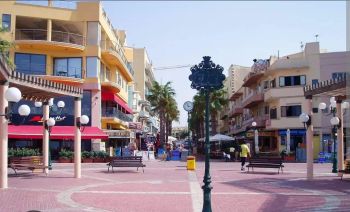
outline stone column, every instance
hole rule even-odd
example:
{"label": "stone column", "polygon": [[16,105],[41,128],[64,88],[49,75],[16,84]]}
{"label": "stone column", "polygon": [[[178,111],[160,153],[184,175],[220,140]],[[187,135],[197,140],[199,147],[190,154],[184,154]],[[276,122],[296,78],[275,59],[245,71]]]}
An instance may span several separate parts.
{"label": "stone column", "polygon": [[[4,116],[0,116],[0,167],[0,189],[4,189],[8,188],[8,123],[6,117]],[[8,83],[6,82],[0,84],[0,113],[1,115],[5,115],[6,112],[5,109],[8,105],[7,99],[6,101],[5,97],[5,91],[6,91],[8,87]]]}
{"label": "stone column", "polygon": [[337,102],[336,106],[337,116],[340,120],[339,124],[340,126],[337,130],[337,153],[338,151],[337,157],[338,163],[337,165],[338,171],[344,169],[344,134],[343,129],[344,125],[343,116],[343,111],[341,106],[342,100],[338,99],[335,101]]}
{"label": "stone column", "polygon": [[74,149],[74,177],[77,178],[81,178],[81,132],[77,125],[77,121],[80,121],[81,113],[81,98],[77,97],[78,98],[75,98],[74,110],[75,122],[75,130]]}
{"label": "stone column", "polygon": [[52,41],[52,21],[53,20],[49,19],[47,21],[47,41]]}
{"label": "stone column", "polygon": [[308,96],[310,97],[306,97],[305,111],[309,116],[311,120],[311,125],[308,126],[306,134],[306,141],[307,159],[307,180],[312,180],[313,178],[313,133],[312,114],[312,96]]}
{"label": "stone column", "polygon": [[[46,122],[49,118],[49,106],[48,101],[44,101],[46,102],[43,102],[43,138],[42,149],[43,152],[44,166],[48,166],[49,164],[49,131],[45,128],[45,124]],[[45,169],[45,173],[47,174],[48,173],[48,169]]]}

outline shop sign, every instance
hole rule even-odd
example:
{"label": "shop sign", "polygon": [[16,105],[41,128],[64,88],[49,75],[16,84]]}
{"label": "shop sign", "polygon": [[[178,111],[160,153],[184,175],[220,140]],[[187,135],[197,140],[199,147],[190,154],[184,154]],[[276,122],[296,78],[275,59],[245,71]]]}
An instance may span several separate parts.
{"label": "shop sign", "polygon": [[140,122],[129,122],[128,126],[129,124],[129,129],[133,129],[142,130],[142,123]]}
{"label": "shop sign", "polygon": [[109,131],[104,131],[107,135],[108,133],[109,138],[130,138],[131,135],[130,131],[126,130],[107,130]]}
{"label": "shop sign", "polygon": [[[258,131],[258,136],[268,137],[272,137],[276,135],[274,134],[276,133],[272,132]],[[253,138],[255,136],[254,132],[247,132],[246,135],[247,138]]]}

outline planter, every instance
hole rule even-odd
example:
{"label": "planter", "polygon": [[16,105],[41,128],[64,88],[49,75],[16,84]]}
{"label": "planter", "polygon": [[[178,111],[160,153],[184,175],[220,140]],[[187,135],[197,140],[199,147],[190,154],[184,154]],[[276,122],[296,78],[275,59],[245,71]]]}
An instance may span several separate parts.
{"label": "planter", "polygon": [[71,159],[65,158],[59,158],[58,161],[60,163],[70,163],[73,161]]}
{"label": "planter", "polygon": [[285,161],[295,161],[296,159],[294,155],[292,156],[285,156]]}
{"label": "planter", "polygon": [[93,163],[93,158],[83,158],[82,161],[84,163]]}
{"label": "planter", "polygon": [[94,158],[93,161],[95,163],[104,163],[105,162],[105,158]]}

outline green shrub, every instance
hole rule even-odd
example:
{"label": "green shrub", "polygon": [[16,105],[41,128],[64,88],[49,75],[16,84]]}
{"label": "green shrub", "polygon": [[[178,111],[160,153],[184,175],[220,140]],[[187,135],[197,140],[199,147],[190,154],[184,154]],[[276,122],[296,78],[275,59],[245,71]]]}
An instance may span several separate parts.
{"label": "green shrub", "polygon": [[95,158],[107,158],[108,154],[104,151],[93,151],[94,157]]}
{"label": "green shrub", "polygon": [[63,159],[72,159],[73,157],[73,152],[69,150],[62,149],[59,153],[59,157]]}
{"label": "green shrub", "polygon": [[17,149],[11,148],[8,151],[8,157],[19,157],[36,156],[40,156],[40,154],[39,149],[20,148],[15,148]]}
{"label": "green shrub", "polygon": [[94,156],[94,152],[90,151],[92,152],[87,151],[83,151],[82,154],[82,158],[93,158]]}

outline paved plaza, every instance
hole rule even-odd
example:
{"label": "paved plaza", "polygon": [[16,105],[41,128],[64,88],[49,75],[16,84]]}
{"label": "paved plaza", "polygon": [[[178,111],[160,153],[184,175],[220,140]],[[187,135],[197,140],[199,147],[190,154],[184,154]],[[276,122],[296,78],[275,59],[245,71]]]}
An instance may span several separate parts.
{"label": "paved plaza", "polygon": [[[186,171],[186,162],[172,161],[167,162],[153,161],[146,161],[145,172],[136,172],[136,168],[118,168],[115,173],[108,173],[106,164],[83,164],[83,174],[82,179],[73,179],[73,164],[54,164],[54,169],[48,176],[23,172],[17,176],[10,170],[9,189],[0,191],[0,197],[1,211],[27,211],[31,210],[44,211],[172,211],[201,211],[202,201],[202,191],[200,187],[203,179],[204,167],[204,162],[197,162],[197,171]],[[217,161],[211,163],[212,189],[212,205],[213,211],[345,211],[350,211],[350,179],[341,181],[340,178],[331,173],[331,164],[315,164],[315,180],[311,182],[305,180],[305,170],[306,164],[287,163],[283,174],[277,174],[277,169],[258,169],[253,173],[241,172],[239,162],[225,162]]]}

